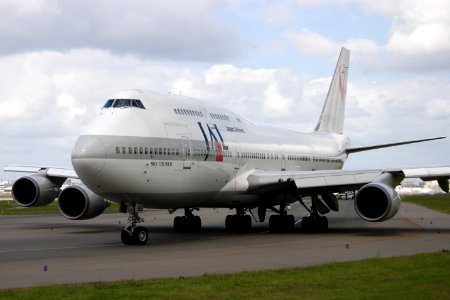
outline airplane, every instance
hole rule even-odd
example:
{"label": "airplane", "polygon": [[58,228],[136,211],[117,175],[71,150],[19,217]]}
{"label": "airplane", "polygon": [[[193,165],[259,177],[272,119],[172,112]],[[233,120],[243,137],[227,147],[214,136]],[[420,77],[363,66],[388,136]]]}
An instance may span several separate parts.
{"label": "airplane", "polygon": [[[248,231],[252,225],[251,211],[256,211],[260,222],[264,222],[268,209],[276,213],[269,217],[269,229],[274,232],[294,230],[296,218],[288,212],[288,205],[298,201],[310,214],[301,218],[301,228],[307,231],[324,231],[328,229],[327,213],[340,210],[336,194],[355,190],[354,207],[358,215],[366,221],[379,222],[392,218],[399,211],[400,199],[394,188],[405,178],[420,178],[425,181],[437,180],[442,190],[449,193],[450,165],[424,167],[360,170],[344,170],[343,166],[349,155],[357,152],[446,138],[436,137],[351,148],[349,139],[343,132],[350,50],[342,48],[317,126],[312,132],[304,132],[254,123],[235,113],[198,99],[139,90],[121,91],[109,99],[78,138],[71,154],[73,169],[42,166],[8,165],[3,170],[32,173],[17,179],[12,188],[13,199],[20,205],[26,207],[47,205],[57,198],[61,215],[73,221],[93,218],[101,214],[112,201],[120,204],[120,212],[128,213],[128,222],[121,232],[121,240],[126,245],[145,245],[148,240],[147,228],[138,225],[144,221],[139,214],[144,208],[167,209],[170,213],[183,208],[184,216],[175,216],[173,226],[176,231],[195,231],[201,229],[201,219],[193,213],[200,208],[229,208],[236,211],[225,218],[226,229],[232,231]],[[60,189],[68,178],[80,179],[82,183]],[[303,202],[305,198],[311,199],[310,206]]]}

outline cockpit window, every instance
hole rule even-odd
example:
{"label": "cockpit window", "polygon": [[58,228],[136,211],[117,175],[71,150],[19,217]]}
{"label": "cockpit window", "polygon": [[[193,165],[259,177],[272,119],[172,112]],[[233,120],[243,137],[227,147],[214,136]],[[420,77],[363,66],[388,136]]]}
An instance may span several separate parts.
{"label": "cockpit window", "polygon": [[107,100],[107,101],[103,107],[104,108],[108,108],[112,106],[114,101],[114,99],[111,99]]}
{"label": "cockpit window", "polygon": [[121,108],[134,107],[142,109],[146,109],[141,100],[133,99],[109,99],[105,104],[103,107],[104,108]]}

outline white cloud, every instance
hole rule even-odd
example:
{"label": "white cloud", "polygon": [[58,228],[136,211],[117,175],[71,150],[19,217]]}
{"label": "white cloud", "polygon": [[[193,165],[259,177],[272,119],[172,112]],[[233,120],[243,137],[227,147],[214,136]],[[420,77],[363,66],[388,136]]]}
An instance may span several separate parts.
{"label": "white cloud", "polygon": [[337,51],[338,45],[346,45],[355,55],[354,60],[366,69],[371,70],[383,69],[409,71],[425,71],[446,70],[450,69],[450,15],[450,4],[448,0],[419,1],[407,0],[392,1],[388,0],[373,1],[369,0],[339,0],[332,3],[325,1],[299,1],[298,6],[307,8],[316,7],[320,10],[324,5],[331,6],[350,7],[356,5],[360,7],[369,15],[379,15],[385,17],[390,23],[390,31],[386,32],[385,43],[380,44],[369,38],[356,39],[351,37],[338,39],[333,39],[311,29],[305,28],[298,32],[289,32],[285,34],[286,39],[300,52],[308,55],[333,57]]}
{"label": "white cloud", "polygon": [[277,84],[273,83],[268,86],[264,92],[264,101],[262,110],[265,116],[271,118],[288,118],[292,116],[292,109],[295,103],[293,99],[283,96],[280,92]]}
{"label": "white cloud", "polygon": [[393,67],[408,70],[440,70],[450,68],[450,62],[447,57],[450,57],[450,4],[448,0],[419,1],[409,0],[390,1],[386,0],[379,1],[359,0],[355,0],[369,13],[378,14],[387,17],[391,19],[391,28],[388,34],[385,49],[392,57],[390,63]]}
{"label": "white cloud", "polygon": [[380,47],[375,41],[367,39],[350,39],[344,42],[344,46],[350,49],[354,52],[358,54],[377,54],[381,51]]}
{"label": "white cloud", "polygon": [[284,34],[287,38],[294,46],[297,50],[305,54],[316,56],[331,56],[336,54],[339,50],[339,46],[336,42],[317,33],[304,28],[301,32],[288,32]]}
{"label": "white cloud", "polygon": [[0,2],[0,38],[2,42],[0,53],[7,54],[22,52],[48,50],[65,51],[78,48],[91,48],[104,49],[120,54],[132,54],[144,57],[153,57],[177,59],[189,59],[201,61],[221,60],[236,56],[240,51],[240,40],[231,25],[222,22],[214,13],[219,4],[211,0],[189,1],[125,1],[116,0],[86,1],[7,1]]}

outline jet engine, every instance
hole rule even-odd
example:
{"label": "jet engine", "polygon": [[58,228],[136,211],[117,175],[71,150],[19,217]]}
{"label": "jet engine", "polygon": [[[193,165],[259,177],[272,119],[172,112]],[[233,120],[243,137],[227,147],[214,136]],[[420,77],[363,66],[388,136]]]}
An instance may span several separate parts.
{"label": "jet engine", "polygon": [[110,202],[102,198],[88,189],[88,188],[83,185],[73,185],[62,190],[60,194],[58,199],[59,205],[59,209],[62,215],[68,219],[75,220],[81,220],[90,219],[95,217],[101,214],[110,204]]}
{"label": "jet engine", "polygon": [[58,195],[60,191],[59,185],[57,185],[44,175],[38,174],[34,174],[36,175],[25,176],[18,179],[13,185],[12,190],[12,194],[13,198],[18,205],[26,207],[39,206],[43,206],[47,205],[53,201]]}
{"label": "jet engine", "polygon": [[384,183],[385,180],[390,178],[383,175],[390,175],[388,174],[383,174],[381,179],[365,185],[358,191],[354,202],[355,210],[362,219],[372,222],[379,222],[387,220],[396,215],[400,207],[400,198],[396,191],[388,184]]}

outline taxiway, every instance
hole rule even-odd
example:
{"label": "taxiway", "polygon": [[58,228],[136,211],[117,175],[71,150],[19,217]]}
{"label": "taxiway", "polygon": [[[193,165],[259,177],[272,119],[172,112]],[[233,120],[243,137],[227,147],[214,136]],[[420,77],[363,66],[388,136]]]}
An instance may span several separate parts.
{"label": "taxiway", "polygon": [[[252,231],[248,233],[234,234],[226,232],[224,224],[225,216],[233,212],[225,209],[203,209],[196,213],[202,217],[203,231],[196,233],[179,233],[173,231],[172,224],[174,215],[170,215],[165,211],[145,210],[142,215],[149,232],[149,243],[144,246],[124,246],[120,240],[120,232],[126,219],[126,214],[110,213],[87,221],[69,221],[58,214],[7,216],[0,216],[0,288],[24,287],[48,284],[187,276],[209,273],[220,273],[302,266],[375,257],[397,256],[438,251],[450,248],[450,215],[403,202],[400,213],[391,220],[380,223],[368,223],[356,216],[351,201],[340,201],[341,212],[329,217],[330,228],[327,233],[303,233],[300,229],[292,233],[270,233],[267,229],[267,223],[255,223]],[[306,213],[295,205],[292,211],[298,220]]]}

